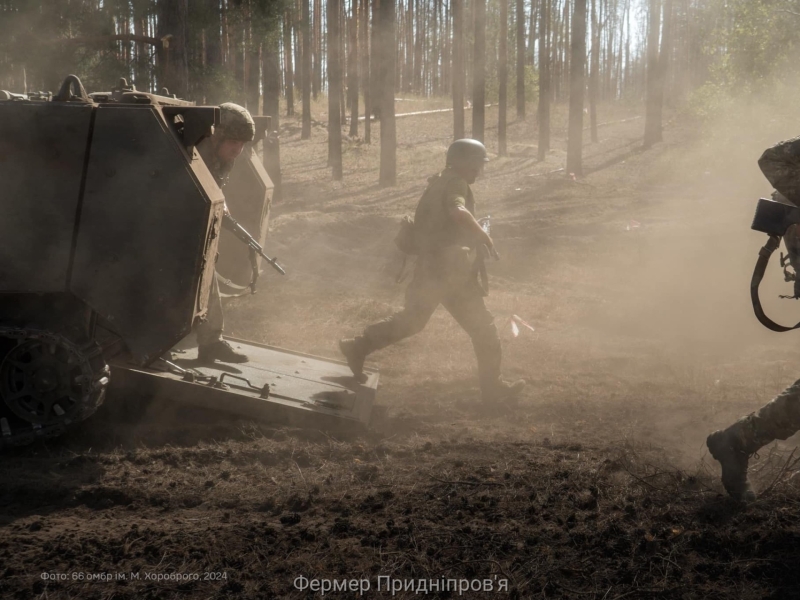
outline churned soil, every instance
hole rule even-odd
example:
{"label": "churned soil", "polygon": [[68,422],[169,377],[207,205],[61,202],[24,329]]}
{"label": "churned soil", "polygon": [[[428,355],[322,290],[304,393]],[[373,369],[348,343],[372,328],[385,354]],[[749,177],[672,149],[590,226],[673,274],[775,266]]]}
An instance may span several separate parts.
{"label": "churned soil", "polygon": [[[537,162],[534,118],[509,124],[509,157],[496,157],[496,127],[486,133],[492,161],[474,187],[480,215],[490,214],[501,261],[489,264],[492,288],[488,301],[504,343],[504,372],[529,383],[517,404],[486,406],[478,401],[474,362],[468,338],[441,308],[421,334],[371,356],[368,363],[381,371],[377,415],[369,430],[346,438],[315,429],[294,429],[177,407],[166,398],[111,398],[96,416],[63,438],[4,453],[0,469],[0,598],[322,598],[312,584],[369,580],[368,598],[415,598],[427,595],[405,583],[435,581],[441,587],[426,596],[443,598],[792,598],[800,584],[800,499],[793,439],[768,446],[752,462],[752,479],[761,499],[746,507],[733,502],[721,491],[718,466],[704,449],[705,436],[759,406],[795,379],[800,353],[792,338],[761,331],[748,305],[749,274],[762,238],[748,230],[754,199],[769,192],[754,161],[767,143],[788,135],[754,121],[736,129],[706,130],[676,114],[666,125],[664,143],[644,152],[639,141],[644,123],[632,109],[605,107],[597,144],[586,140],[584,175],[565,173],[565,108],[555,115],[554,150]],[[452,127],[449,112],[398,119],[398,186],[377,186],[379,124],[373,124],[373,144],[345,139],[345,181],[332,182],[326,164],[325,127],[316,122],[311,141],[301,141],[296,119],[281,124],[284,192],[272,209],[269,248],[289,270],[285,279],[267,274],[260,294],[229,301],[226,328],[230,335],[336,358],[337,341],[401,306],[403,286],[394,283],[401,261],[391,243],[401,216],[411,213],[428,177],[441,167]],[[767,311],[789,322],[797,307],[776,297],[785,285],[776,266],[762,292]],[[491,592],[440,589],[450,581],[491,584]],[[352,598],[359,592],[326,590],[325,597]],[[512,314],[533,326],[512,333]],[[398,113],[414,102],[398,102]]]}

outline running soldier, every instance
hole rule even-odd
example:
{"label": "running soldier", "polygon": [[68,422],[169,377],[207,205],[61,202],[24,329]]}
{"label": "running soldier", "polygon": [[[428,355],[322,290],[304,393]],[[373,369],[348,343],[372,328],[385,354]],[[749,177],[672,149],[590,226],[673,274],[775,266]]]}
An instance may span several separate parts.
{"label": "running soldier", "polygon": [[[220,125],[216,127],[213,135],[203,140],[197,147],[200,154],[218,185],[224,187],[235,161],[241,154],[246,143],[251,142],[255,136],[255,124],[249,112],[241,106],[231,103],[225,103],[220,106]],[[248,358],[244,353],[238,352],[226,341],[222,339],[224,318],[218,283],[214,276],[209,297],[207,319],[195,328],[198,342],[198,359],[204,362],[212,362],[216,360],[229,363],[240,363],[247,362]],[[226,204],[225,209],[227,214],[228,209]]]}
{"label": "running soldier", "polygon": [[404,309],[383,321],[368,326],[359,337],[340,340],[340,348],[355,376],[362,377],[365,358],[371,353],[422,331],[438,306],[442,304],[470,336],[477,359],[481,394],[484,401],[498,401],[516,396],[526,384],[523,380],[510,383],[500,379],[501,346],[493,315],[487,309],[484,302],[484,293],[470,258],[470,251],[484,245],[496,257],[492,239],[475,219],[475,203],[470,186],[482,172],[488,157],[484,145],[477,140],[463,139],[452,143],[448,149],[445,169],[431,179],[417,206],[413,227],[415,244],[419,254],[413,278],[406,291]]}
{"label": "running soldier", "polygon": [[[748,462],[750,457],[765,445],[777,440],[785,440],[800,430],[800,379],[759,410],[742,418],[726,429],[714,432],[707,438],[707,445],[712,456],[721,464],[723,485],[728,493],[735,499],[747,502],[755,500],[755,495],[747,479]],[[775,199],[786,199],[800,207],[800,137],[777,144],[766,150],[759,160],[759,166],[766,177],[776,190]],[[800,260],[796,251],[800,244],[796,226],[791,226],[783,238],[793,266],[800,274]]]}

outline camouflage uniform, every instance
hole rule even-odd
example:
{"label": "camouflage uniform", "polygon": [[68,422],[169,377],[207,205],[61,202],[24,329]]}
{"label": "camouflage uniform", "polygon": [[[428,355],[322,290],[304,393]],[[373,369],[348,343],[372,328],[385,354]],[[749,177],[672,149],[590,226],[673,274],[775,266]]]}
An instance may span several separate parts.
{"label": "camouflage uniform", "polygon": [[777,191],[795,205],[800,206],[800,136],[777,144],[769,148],[763,153],[758,162],[760,168],[767,179]]}
{"label": "camouflage uniform", "polygon": [[383,348],[422,331],[437,307],[442,304],[470,336],[477,359],[481,389],[484,394],[490,393],[500,383],[501,346],[493,315],[485,307],[483,291],[472,268],[470,249],[474,244],[465,231],[457,225],[449,215],[449,211],[456,206],[464,207],[474,215],[475,203],[470,187],[453,169],[447,168],[438,175],[432,178],[416,209],[415,228],[420,251],[413,278],[406,291],[404,309],[383,321],[368,326],[356,341],[364,355]]}
{"label": "camouflage uniform", "polygon": [[[755,497],[746,479],[748,458],[763,446],[775,440],[785,440],[800,430],[800,379],[759,410],[740,419],[727,429],[715,432],[706,441],[713,456],[722,463],[723,482],[728,492],[734,497],[745,500],[751,500]],[[787,199],[800,207],[800,137],[776,144],[764,152],[758,162],[763,173],[776,190],[775,199]],[[793,265],[799,273],[797,227],[791,226],[784,237]]]}
{"label": "camouflage uniform", "polygon": [[[225,103],[220,106],[221,112],[221,123],[215,130],[214,135],[201,141],[197,148],[206,165],[220,188],[224,187],[233,164],[223,164],[219,159],[215,151],[215,144],[222,139],[233,139],[248,142],[253,140],[255,133],[255,126],[252,118],[247,110],[240,106],[232,103]],[[208,302],[208,310],[206,320],[197,325],[195,329],[199,347],[209,346],[221,340],[224,326],[224,316],[218,282],[215,276],[212,281]]]}
{"label": "camouflage uniform", "polygon": [[208,299],[208,309],[205,321],[200,322],[195,328],[195,332],[197,337],[198,346],[202,347],[211,345],[221,340],[224,328],[224,316],[218,282],[215,275],[212,281],[211,287]]}

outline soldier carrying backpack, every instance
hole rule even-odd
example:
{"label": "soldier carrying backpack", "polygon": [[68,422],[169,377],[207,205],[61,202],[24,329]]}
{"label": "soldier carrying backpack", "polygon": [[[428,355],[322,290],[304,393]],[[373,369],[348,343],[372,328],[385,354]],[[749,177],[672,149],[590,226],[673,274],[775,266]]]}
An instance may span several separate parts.
{"label": "soldier carrying backpack", "polygon": [[470,336],[477,358],[481,395],[484,402],[501,401],[515,396],[526,386],[524,381],[506,382],[500,376],[501,346],[493,315],[487,309],[484,302],[484,293],[471,261],[471,251],[483,246],[496,257],[492,239],[475,218],[475,203],[470,186],[481,173],[488,158],[484,145],[477,140],[463,139],[452,143],[448,149],[445,169],[431,179],[417,206],[413,223],[406,219],[396,242],[402,251],[418,256],[413,278],[406,291],[404,309],[384,320],[368,326],[359,337],[340,340],[340,348],[356,378],[362,376],[365,358],[371,353],[422,331],[437,307],[442,304]]}

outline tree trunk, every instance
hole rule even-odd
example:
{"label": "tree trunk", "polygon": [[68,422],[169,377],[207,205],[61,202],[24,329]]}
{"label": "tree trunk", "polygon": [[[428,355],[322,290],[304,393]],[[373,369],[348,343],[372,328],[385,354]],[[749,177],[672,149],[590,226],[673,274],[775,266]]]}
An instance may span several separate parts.
{"label": "tree trunk", "polygon": [[429,55],[429,37],[430,33],[429,20],[430,14],[428,1],[426,0],[422,7],[422,11],[418,14],[420,15],[421,31],[420,35],[421,43],[421,86],[418,92],[424,96],[429,95],[429,80],[431,64],[428,59]]}
{"label": "tree trunk", "polygon": [[[134,82],[138,89],[147,92],[151,91],[150,62],[148,55],[148,48],[142,44],[136,44],[136,53],[135,78]],[[134,33],[138,36],[144,36],[146,29],[146,22],[148,11],[148,4],[144,3],[141,0],[133,4],[134,10]],[[219,52],[219,21],[217,20],[217,25],[216,48]],[[214,39],[210,39],[207,48],[211,47]],[[217,8],[217,19],[219,18],[219,11]]]}
{"label": "tree trunk", "polygon": [[[401,32],[396,34],[393,46],[395,54],[395,61],[396,67],[394,73],[394,90],[401,90],[402,80],[401,82],[402,68],[402,26],[404,13],[403,2],[402,0],[396,0],[396,4],[395,8],[396,12],[395,17],[396,21],[395,28],[396,32]],[[398,15],[400,17],[399,30],[397,21]]]}
{"label": "tree trunk", "polygon": [[162,38],[168,35],[172,36],[162,45],[158,52],[160,71],[160,87],[168,89],[170,94],[174,94],[180,97],[186,97],[188,90],[188,64],[186,48],[188,9],[188,0],[163,0],[158,4],[159,12],[159,32],[157,37]]}
{"label": "tree trunk", "polygon": [[634,84],[632,80],[633,78],[633,70],[631,67],[631,31],[629,11],[630,2],[625,2],[625,8],[624,17],[626,25],[625,30],[625,82],[626,88],[631,88]]}
{"label": "tree trunk", "polygon": [[464,44],[465,92],[465,98],[470,106],[472,102],[472,85],[474,64],[470,59],[472,55],[474,40],[473,41],[474,25],[474,0],[463,0]]}
{"label": "tree trunk", "polygon": [[563,25],[562,56],[562,63],[560,75],[560,81],[559,85],[560,93],[559,98],[563,98],[564,90],[569,89],[570,67],[571,58],[570,54],[571,50],[571,31],[570,27],[571,17],[570,4],[571,0],[564,0]]}
{"label": "tree trunk", "polygon": [[464,17],[463,12],[464,0],[452,0],[453,24],[453,71],[452,76],[453,84],[452,88],[454,116],[454,139],[463,139],[465,135],[464,97],[465,87],[464,50]]}
{"label": "tree trunk", "polygon": [[576,176],[582,176],[582,143],[585,78],[586,43],[586,0],[574,0],[574,11],[572,19],[572,29],[570,87],[568,144],[566,170]]}
{"label": "tree trunk", "polygon": [[414,0],[407,0],[407,7],[405,21],[405,50],[403,86],[403,91],[407,93],[411,93],[413,88],[414,68],[414,29],[413,25],[414,21]]}
{"label": "tree trunk", "polygon": [[370,31],[370,0],[361,0],[362,4],[361,23],[361,71],[364,106],[365,121],[364,126],[364,141],[371,144],[371,105],[370,72],[370,47],[369,49]]}
{"label": "tree trunk", "polygon": [[416,93],[422,93],[423,89],[423,81],[422,77],[423,69],[423,36],[425,29],[422,17],[423,13],[420,6],[420,0],[408,0],[416,2],[415,10],[416,14],[416,37],[414,53],[414,81],[413,88]]}
{"label": "tree trunk", "polygon": [[452,48],[451,9],[451,2],[448,2],[445,8],[445,32],[444,53],[442,59],[442,86],[441,95],[445,96],[451,88],[451,70],[452,64],[451,60]]}
{"label": "tree trunk", "polygon": [[304,36],[302,32],[304,28],[302,24],[305,12],[301,6],[309,0],[294,0],[295,5],[294,7],[292,28],[294,35],[294,57],[295,77],[296,89],[300,91],[302,101],[302,84],[303,44],[302,40]]}
{"label": "tree trunk", "polygon": [[438,93],[439,79],[439,52],[438,25],[439,21],[438,16],[440,0],[433,0],[432,23],[431,29],[432,39],[431,50],[428,63],[431,65],[431,72],[430,93],[434,95]]}
{"label": "tree trunk", "polygon": [[370,66],[371,103],[370,108],[372,114],[379,120],[382,101],[382,85],[383,80],[382,63],[381,24],[380,0],[371,0],[372,4],[372,27],[370,39],[370,46],[372,55]]}
{"label": "tree trunk", "polygon": [[597,109],[598,84],[600,61],[600,40],[599,21],[597,13],[597,0],[591,0],[591,26],[592,34],[591,41],[591,65],[589,81],[590,126],[591,132],[591,141],[596,144],[599,140],[598,136]]}
{"label": "tree trunk", "polygon": [[381,69],[385,76],[381,82],[381,116],[380,138],[381,144],[380,169],[379,183],[383,186],[396,186],[396,135],[394,91],[395,53],[395,0],[380,0],[380,37],[383,41],[379,48]]}
{"label": "tree trunk", "polygon": [[348,71],[349,77],[348,88],[351,117],[349,135],[352,137],[358,137],[359,95],[359,68],[358,45],[358,25],[359,21],[358,0],[351,0],[351,7],[352,15],[350,20],[349,33],[349,48]]}
{"label": "tree trunk", "polygon": [[[656,114],[659,125],[663,125],[663,109],[668,70],[672,48],[673,10],[673,0],[665,0],[663,15],[663,20],[662,37],[659,58],[659,68],[657,94],[657,107]],[[659,135],[659,141],[663,141],[663,136]],[[663,127],[658,128],[663,132]]]}
{"label": "tree trunk", "polygon": [[[261,66],[260,45],[254,38],[253,32],[251,8],[248,6],[244,30],[245,48],[244,83],[246,108],[253,114],[259,114],[259,102],[261,91],[260,78]],[[272,36],[273,53],[277,62],[277,47],[278,40],[277,36]],[[277,85],[278,95],[280,88],[280,72],[276,61]]]}
{"label": "tree trunk", "polygon": [[340,122],[341,126],[345,125],[347,121],[347,65],[347,51],[346,47],[347,33],[346,27],[347,17],[345,7],[345,0],[339,0],[339,5],[340,9],[339,14],[339,44],[340,86]]}
{"label": "tree trunk", "polygon": [[486,9],[486,0],[474,0],[474,12],[475,26],[473,54],[473,114],[471,138],[484,142],[485,124],[485,60],[486,56],[485,37],[486,21],[485,17]]}
{"label": "tree trunk", "polygon": [[[128,65],[132,65],[131,56],[131,44],[118,44],[122,51],[119,57],[120,60],[124,61],[124,64]],[[131,33],[129,13],[121,12],[119,19],[121,26],[122,33],[130,36]]]}
{"label": "tree trunk", "polygon": [[654,144],[662,141],[662,126],[659,105],[659,81],[660,77],[659,56],[660,20],[661,5],[660,0],[649,0],[649,23],[647,43],[646,106],[645,115],[644,148],[649,148]]}
{"label": "tree trunk", "polygon": [[530,27],[529,34],[528,55],[529,59],[525,62],[535,68],[536,64],[535,59],[536,58],[535,47],[538,40],[538,32],[537,27],[539,20],[539,13],[540,13],[543,0],[531,0]]}
{"label": "tree trunk", "polygon": [[267,36],[264,45],[263,59],[262,63],[263,69],[264,115],[271,117],[271,124],[272,130],[278,130],[280,110],[279,108],[280,92],[279,40],[278,36]]}
{"label": "tree trunk", "polygon": [[[526,55],[525,40],[525,23],[524,0],[516,0],[516,105],[517,119],[525,119],[525,59]],[[533,12],[533,5],[531,9]]]}
{"label": "tree trunk", "polygon": [[322,9],[321,0],[313,0],[314,15],[313,30],[313,63],[312,86],[312,96],[316,100],[321,89],[322,85]]}
{"label": "tree trunk", "polygon": [[285,94],[287,106],[287,116],[294,116],[294,74],[292,48],[292,14],[291,9],[287,9],[284,16],[283,29],[283,37]]}
{"label": "tree trunk", "polygon": [[498,135],[498,152],[500,156],[507,156],[507,133],[506,129],[507,121],[507,106],[508,52],[507,48],[508,34],[508,4],[509,0],[499,0],[500,4],[500,25],[498,29],[499,39],[499,62],[498,66],[499,84],[499,112]]}
{"label": "tree trunk", "polygon": [[228,10],[224,2],[220,4],[221,28],[221,43],[222,65],[226,70],[231,67],[230,38],[230,29],[228,17]]}
{"label": "tree trunk", "polygon": [[558,100],[560,93],[560,72],[562,60],[561,47],[561,29],[563,20],[559,11],[558,0],[548,0],[548,5],[549,21],[547,25],[549,38],[550,58],[550,78],[551,102]]}
{"label": "tree trunk", "polygon": [[538,111],[538,124],[539,134],[537,153],[538,160],[543,161],[550,149],[550,97],[551,93],[550,80],[550,49],[549,34],[550,4],[551,0],[540,0],[539,57],[539,88]]}
{"label": "tree trunk", "polygon": [[327,0],[327,23],[328,59],[327,71],[328,91],[328,163],[332,170],[333,179],[339,182],[342,178],[342,150],[340,97],[342,84],[340,50],[340,0]]}
{"label": "tree trunk", "polygon": [[245,71],[245,44],[243,24],[238,21],[231,29],[231,50],[230,55],[232,63],[232,71],[234,75],[235,87],[235,92],[236,96],[232,100],[241,105],[246,105],[244,85]]}
{"label": "tree trunk", "polygon": [[302,101],[303,105],[302,110],[302,122],[301,139],[309,139],[311,135],[311,71],[312,67],[311,60],[312,56],[310,24],[310,4],[312,0],[302,0],[303,4],[302,33]]}
{"label": "tree trunk", "polygon": [[[279,39],[276,35],[267,37],[264,46],[262,66],[264,98],[264,115],[271,117],[271,131],[278,132],[280,125],[280,70]],[[278,137],[274,136],[268,141],[264,139],[263,163],[274,185],[273,201],[280,201],[282,193],[282,176],[280,166],[280,150]]]}

